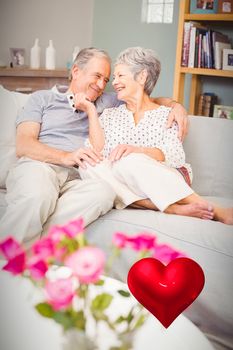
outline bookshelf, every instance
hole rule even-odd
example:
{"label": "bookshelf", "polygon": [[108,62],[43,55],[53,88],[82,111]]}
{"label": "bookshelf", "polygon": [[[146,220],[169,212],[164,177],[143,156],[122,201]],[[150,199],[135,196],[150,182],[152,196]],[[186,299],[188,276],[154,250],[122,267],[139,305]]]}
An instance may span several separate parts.
{"label": "bookshelf", "polygon": [[201,76],[207,76],[233,78],[233,71],[204,68],[196,68],[182,67],[181,64],[182,51],[183,39],[184,23],[187,21],[196,21],[200,23],[207,24],[211,25],[211,23],[231,24],[232,24],[233,20],[233,14],[193,14],[189,13],[190,5],[190,0],[180,0],[179,18],[178,27],[175,70],[174,80],[173,95],[173,99],[183,104],[184,102],[184,96],[185,78],[187,74],[191,74],[191,80],[189,104],[189,109],[188,107],[189,114],[194,114],[197,112],[198,104],[198,98],[201,93]]}

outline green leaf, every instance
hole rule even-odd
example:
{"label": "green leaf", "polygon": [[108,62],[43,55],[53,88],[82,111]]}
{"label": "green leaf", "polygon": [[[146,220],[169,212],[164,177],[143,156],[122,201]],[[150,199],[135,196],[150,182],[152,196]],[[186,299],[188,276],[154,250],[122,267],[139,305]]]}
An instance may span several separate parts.
{"label": "green leaf", "polygon": [[115,321],[114,323],[117,324],[121,323],[126,321],[126,318],[122,316],[119,316]]}
{"label": "green leaf", "polygon": [[141,327],[144,323],[146,318],[145,315],[140,315],[140,316],[136,323],[134,327],[134,329]]}
{"label": "green leaf", "polygon": [[51,318],[53,318],[54,312],[53,308],[47,303],[40,303],[36,305],[35,308],[38,312],[38,313],[44,317]]}
{"label": "green leaf", "polygon": [[117,291],[121,296],[126,297],[130,297],[130,293],[127,291],[123,290],[119,290]]}
{"label": "green leaf", "polygon": [[81,298],[85,299],[87,295],[88,289],[88,285],[83,284],[82,283],[78,289],[78,291],[77,295]]}
{"label": "green leaf", "polygon": [[76,312],[74,318],[74,320],[76,327],[80,329],[85,331],[86,321],[84,314],[84,313],[81,309],[81,311]]}
{"label": "green leaf", "polygon": [[103,293],[101,294],[96,296],[93,300],[91,304],[91,308],[92,312],[99,311],[103,311],[107,308],[108,308],[112,301],[113,297],[113,296],[107,293]]}
{"label": "green leaf", "polygon": [[73,319],[71,318],[69,313],[65,312],[55,312],[53,316],[53,318],[55,321],[63,326],[64,330],[66,330],[70,328],[75,327]]}
{"label": "green leaf", "polygon": [[128,323],[132,323],[130,322],[132,321],[134,317],[132,313],[130,312],[127,317],[126,319]]}
{"label": "green leaf", "polygon": [[105,281],[104,280],[100,280],[96,282],[95,281],[95,285],[100,286],[104,285]]}

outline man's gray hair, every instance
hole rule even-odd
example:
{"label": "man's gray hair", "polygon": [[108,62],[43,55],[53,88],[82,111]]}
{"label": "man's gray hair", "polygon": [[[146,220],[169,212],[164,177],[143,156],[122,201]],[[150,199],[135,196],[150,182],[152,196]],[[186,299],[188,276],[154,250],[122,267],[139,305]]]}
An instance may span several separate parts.
{"label": "man's gray hair", "polygon": [[116,60],[115,65],[122,64],[128,65],[130,69],[134,76],[135,80],[137,76],[141,71],[146,70],[148,75],[145,84],[144,91],[149,95],[150,95],[158,79],[161,69],[161,65],[159,60],[156,54],[153,50],[149,49],[145,49],[141,47],[130,47],[123,51],[119,54]]}
{"label": "man's gray hair", "polygon": [[109,61],[109,63],[111,63],[111,59],[107,52],[101,49],[91,47],[89,48],[85,48],[83,49],[79,52],[74,60],[73,64],[75,64],[79,66],[81,68],[83,68],[89,61],[91,59],[94,57],[102,57]]}
{"label": "man's gray hair", "polygon": [[[91,59],[95,57],[104,58],[111,64],[111,59],[107,52],[105,50],[99,49],[92,47],[88,48],[85,48],[79,51],[79,52],[73,62],[72,67],[76,64],[79,68],[83,69]],[[71,67],[70,76],[70,80],[72,76],[71,75],[72,68]]]}

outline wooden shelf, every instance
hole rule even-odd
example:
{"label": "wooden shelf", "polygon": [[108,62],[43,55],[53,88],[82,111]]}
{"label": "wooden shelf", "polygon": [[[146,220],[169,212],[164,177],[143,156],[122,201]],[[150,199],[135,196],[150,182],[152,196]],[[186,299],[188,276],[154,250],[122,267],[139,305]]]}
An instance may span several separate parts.
{"label": "wooden shelf", "polygon": [[41,69],[19,68],[0,68],[0,76],[8,76],[27,77],[56,77],[67,78],[69,73],[67,69],[57,69],[53,70]]}
{"label": "wooden shelf", "polygon": [[190,74],[202,75],[213,76],[225,77],[229,78],[233,78],[233,71],[227,70],[208,69],[200,68],[195,68],[181,67],[180,71],[181,73]]}
{"label": "wooden shelf", "polygon": [[64,85],[69,85],[68,77],[69,73],[67,69],[57,69],[53,70],[39,69],[32,69],[24,67],[16,68],[0,68],[0,84],[6,88],[12,91],[26,92],[28,93],[43,89],[48,89],[52,88],[55,84]]}
{"label": "wooden shelf", "polygon": [[189,13],[190,5],[190,0],[180,0],[179,18],[178,27],[177,42],[176,59],[174,79],[173,94],[173,99],[179,101],[180,103],[184,103],[184,98],[185,80],[186,74],[191,74],[191,82],[189,104],[189,114],[196,114],[197,110],[198,102],[198,98],[202,90],[202,83],[201,76],[220,77],[229,78],[233,78],[233,71],[201,68],[197,68],[181,67],[182,48],[183,44],[183,39],[184,21],[196,21],[202,23],[209,22],[207,21],[222,24],[226,26],[233,22],[233,14],[193,14]]}
{"label": "wooden shelf", "polygon": [[203,21],[201,22],[210,21],[233,21],[233,14],[193,14],[188,13],[184,14],[184,20],[189,21],[193,20],[194,21]]}

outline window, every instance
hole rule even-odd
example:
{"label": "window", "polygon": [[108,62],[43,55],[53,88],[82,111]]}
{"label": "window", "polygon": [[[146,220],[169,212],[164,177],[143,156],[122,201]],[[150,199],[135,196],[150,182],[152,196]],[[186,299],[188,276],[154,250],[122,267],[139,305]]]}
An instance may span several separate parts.
{"label": "window", "polygon": [[143,0],[142,3],[142,22],[149,23],[172,23],[173,19],[173,14],[174,0]]}

